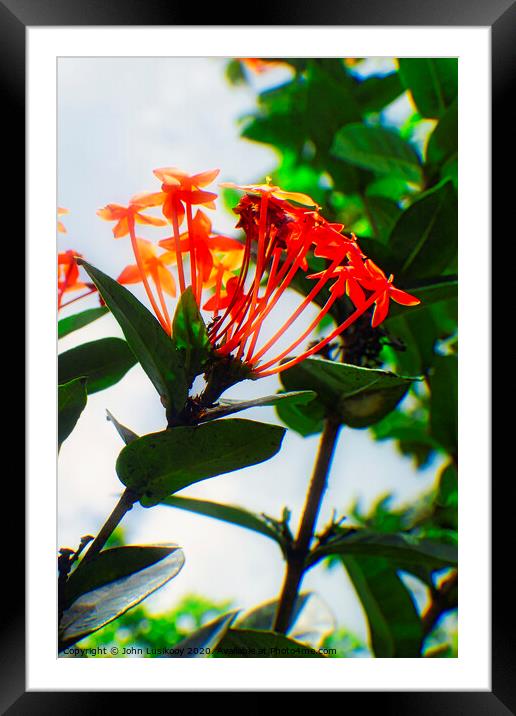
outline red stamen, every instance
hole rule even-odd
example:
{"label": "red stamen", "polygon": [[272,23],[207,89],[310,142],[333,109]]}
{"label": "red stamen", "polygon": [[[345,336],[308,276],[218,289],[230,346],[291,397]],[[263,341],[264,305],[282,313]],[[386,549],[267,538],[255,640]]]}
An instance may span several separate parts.
{"label": "red stamen", "polygon": [[147,278],[144,265],[141,257],[135,232],[134,216],[127,216],[128,222],[129,230],[133,251],[142,280],[146,292],[152,307],[158,320],[164,329],[164,330],[168,332],[167,324],[156,303]]}

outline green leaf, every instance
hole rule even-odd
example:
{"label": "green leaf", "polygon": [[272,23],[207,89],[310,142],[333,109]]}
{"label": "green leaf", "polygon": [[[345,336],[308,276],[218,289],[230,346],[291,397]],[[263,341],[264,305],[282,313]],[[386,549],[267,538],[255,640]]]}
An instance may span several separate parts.
{"label": "green leaf", "polygon": [[174,653],[168,658],[201,658],[210,656],[224,637],[235,618],[237,611],[232,611],[217,618],[201,627],[182,641],[173,647]]}
{"label": "green leaf", "polygon": [[65,439],[71,434],[87,402],[86,381],[85,377],[79,377],[63,385],[58,385],[58,446],[60,448]]}
{"label": "green leaf", "polygon": [[280,541],[279,533],[272,529],[266,521],[261,517],[241,507],[233,505],[224,505],[208,501],[185,497],[172,496],[163,500],[160,504],[185,510],[217,519],[261,534],[272,539],[282,546],[282,541]]}
{"label": "green leaf", "polygon": [[196,482],[262,462],[278,452],[285,432],[283,428],[263,423],[240,419],[226,419],[192,427],[179,427],[141,437],[127,445],[121,452],[116,463],[117,473],[122,483],[139,494],[141,505],[149,507],[157,504],[170,495]]}
{"label": "green leaf", "polygon": [[88,394],[92,394],[116,384],[136,363],[136,358],[125,341],[119,338],[104,338],[98,340],[82,344],[63,353],[58,356],[58,375],[60,383],[65,383],[80,376],[88,378],[86,386]]}
{"label": "green leaf", "polygon": [[382,658],[400,657],[411,658],[419,657],[423,638],[422,623],[410,594],[394,567],[388,560],[380,558],[352,556],[349,555],[341,558],[364,609],[368,625],[371,645],[375,656]]}
{"label": "green leaf", "polygon": [[212,655],[217,658],[311,658],[315,657],[325,658],[309,646],[302,644],[277,633],[251,630],[229,629]]}
{"label": "green leaf", "polygon": [[355,99],[353,92],[353,83],[341,63],[335,63],[330,60],[310,59],[306,79],[307,86],[306,113],[307,131],[308,135],[315,143],[319,151],[325,151],[329,149],[334,135],[339,128],[351,122],[359,122],[361,118],[361,110]]}
{"label": "green leaf", "polygon": [[414,149],[393,130],[378,126],[367,126],[359,123],[346,125],[336,134],[332,150],[336,156],[364,169],[368,169],[378,173],[399,177],[413,183],[420,184],[422,177],[422,172],[419,158]]}
{"label": "green leaf", "polygon": [[173,321],[172,334],[173,341],[177,349],[184,352],[184,364],[189,386],[190,387],[196,377],[204,372],[204,368],[211,355],[212,350],[205,325],[201,315],[191,287],[188,287],[181,296],[177,306]]}
{"label": "green leaf", "polygon": [[401,83],[398,71],[381,77],[370,77],[359,82],[355,89],[355,96],[364,113],[379,112],[392,102],[404,92],[404,88]]}
{"label": "green leaf", "polygon": [[307,566],[312,566],[323,557],[334,554],[341,556],[347,556],[376,557],[394,560],[401,567],[412,565],[421,566],[436,569],[457,565],[457,550],[456,546],[418,537],[408,533],[398,533],[394,534],[377,532],[367,529],[347,528],[336,538],[316,548],[308,557]]}
{"label": "green leaf", "polygon": [[430,418],[431,434],[442,446],[448,452],[453,455],[457,455],[458,443],[458,358],[455,354],[445,356],[436,356],[430,379],[431,396],[430,405]]}
{"label": "green leaf", "polygon": [[[297,596],[294,606],[287,635],[292,639],[318,648],[327,636],[335,630],[335,618],[323,600],[312,592],[304,592]],[[279,603],[279,599],[273,599],[258,605],[239,617],[235,623],[235,628],[265,631],[272,631],[275,618]]]}
{"label": "green leaf", "polygon": [[434,514],[433,519],[437,525],[446,529],[458,530],[458,478],[457,471],[454,465],[450,463],[442,471],[439,477],[438,490],[435,500]]}
{"label": "green leaf", "polygon": [[287,389],[310,389],[316,392],[329,413],[336,415],[348,426],[358,428],[366,427],[380,420],[393,409],[403,397],[414,379],[400,376],[388,372],[339,363],[320,358],[309,358],[280,374],[281,381]]}
{"label": "green leaf", "polygon": [[83,311],[79,313],[69,316],[58,321],[58,338],[62,338],[71,333],[91,323],[107,313],[109,309],[105,306],[101,306]]}
{"label": "green leaf", "polygon": [[420,114],[428,118],[440,118],[456,97],[458,90],[458,65],[457,58],[399,58],[399,65],[400,78],[406,89],[410,91]]}
{"label": "green leaf", "polygon": [[126,445],[139,437],[136,433],[131,430],[117,421],[115,417],[111,414],[109,410],[106,410],[107,418],[108,421],[112,422],[115,428]]}
{"label": "green leaf", "polygon": [[[139,549],[164,550],[169,552],[160,558],[158,553],[154,552],[150,562],[146,553],[135,559],[126,551],[121,553],[117,550],[127,550],[132,548],[123,547],[99,553],[98,557],[103,561],[96,566],[102,566],[101,576],[95,576],[95,570],[88,570],[92,585],[97,584],[74,599],[64,611],[59,624],[59,651],[109,623],[150,595],[177,575],[184,563],[184,553],[174,545],[164,545],[160,547],[144,548]],[[81,566],[84,575],[89,562]],[[113,552],[123,556],[114,559]],[[76,580],[80,579],[78,566]],[[88,585],[84,581],[82,588]],[[139,571],[132,571],[135,566]]]}
{"label": "green leaf", "polygon": [[287,403],[293,405],[305,405],[311,402],[317,395],[312,391],[291,391],[245,401],[239,401],[227,399],[220,399],[215,407],[211,408],[207,408],[200,418],[200,422],[205,422],[217,418],[222,417],[255,407],[274,406],[280,403]]}
{"label": "green leaf", "polygon": [[179,549],[176,545],[165,546],[157,545],[149,546],[123,546],[101,551],[89,560],[80,562],[76,569],[72,572],[66,584],[65,593],[65,605],[68,606],[80,596],[86,593],[140,571],[158,562]]}
{"label": "green leaf", "polygon": [[93,280],[107,305],[122,328],[128,344],[152,382],[166,406],[168,416],[176,417],[184,407],[188,393],[188,387],[183,354],[176,349],[172,341],[152,314],[124,287],[99,270],[82,260],[78,260]]}
{"label": "green leaf", "polygon": [[402,212],[396,202],[390,200],[384,197],[376,196],[365,197],[364,203],[370,223],[376,238],[382,242],[386,242],[395,224]]}
{"label": "green leaf", "polygon": [[287,402],[281,402],[276,405],[276,412],[278,416],[286,426],[304,437],[311,435],[320,433],[322,431],[326,412],[324,404],[317,398],[306,404]]}
{"label": "green leaf", "polygon": [[456,99],[446,111],[439,122],[434,129],[430,136],[427,147],[427,161],[434,164],[440,164],[452,158],[457,158],[458,148],[458,103]]}
{"label": "green leaf", "polygon": [[449,266],[457,254],[458,221],[456,192],[451,182],[446,182],[425,194],[404,211],[395,225],[389,240],[389,244],[394,254],[396,262],[396,272],[404,281],[437,276]]}

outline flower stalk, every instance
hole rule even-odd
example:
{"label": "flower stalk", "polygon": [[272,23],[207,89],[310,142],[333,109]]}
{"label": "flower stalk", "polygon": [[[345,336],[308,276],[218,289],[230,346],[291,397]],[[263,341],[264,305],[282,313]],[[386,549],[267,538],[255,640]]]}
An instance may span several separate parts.
{"label": "flower stalk", "polygon": [[287,556],[287,565],[282,589],[273,628],[275,632],[286,633],[291,625],[292,616],[304,573],[306,560],[314,534],[314,530],[327,484],[333,457],[341,425],[340,421],[335,417],[331,416],[326,419],[320,441],[317,456],[312,475],[301,520],[296,538]]}

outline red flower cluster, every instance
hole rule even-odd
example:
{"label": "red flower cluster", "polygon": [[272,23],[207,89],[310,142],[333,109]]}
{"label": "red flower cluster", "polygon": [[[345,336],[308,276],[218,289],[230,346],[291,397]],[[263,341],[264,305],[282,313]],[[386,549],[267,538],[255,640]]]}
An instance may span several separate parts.
{"label": "red flower cluster", "polygon": [[[193,205],[214,208],[217,195],[204,189],[217,177],[218,169],[191,176],[175,168],[161,168],[153,173],[162,181],[161,192],[135,195],[127,207],[110,204],[98,212],[101,218],[117,221],[114,230],[115,238],[129,234],[137,264],[126,267],[117,280],[126,284],[142,281],[154,311],[164,330],[170,334],[172,325],[164,294],[176,296],[176,284],[169,267],[176,264],[180,293],[187,287],[186,273],[189,268],[189,282],[200,309],[210,313],[209,336],[215,351],[222,356],[232,356],[245,362],[257,377],[271,375],[289,367],[320,350],[372,307],[372,327],[378,326],[387,316],[390,300],[408,306],[419,304],[417,298],[393,286],[393,276],[388,277],[361,250],[354,236],[342,235],[343,225],[330,223],[323,218],[313,200],[303,194],[286,192],[271,184],[242,186],[226,185],[242,190],[244,195],[234,211],[239,217],[238,227],[245,232],[245,243],[214,233],[208,217],[199,207],[193,216]],[[281,362],[312,335],[337,300],[346,294],[355,308],[350,316],[323,338],[294,358]],[[279,320],[271,316],[285,292],[303,274],[315,284],[290,315]],[[282,350],[275,352],[274,347],[310,306],[323,289],[328,297],[314,319]],[[158,242],[165,251],[160,254],[155,244],[136,236],[136,223],[156,226],[171,225],[173,235]],[[309,254],[325,260],[326,268],[318,273],[309,273]],[[277,330],[264,342],[259,338],[266,319]],[[143,213],[144,209],[160,206],[166,221]],[[203,291],[211,291],[210,298],[203,300]],[[149,278],[157,294],[152,291]]]}

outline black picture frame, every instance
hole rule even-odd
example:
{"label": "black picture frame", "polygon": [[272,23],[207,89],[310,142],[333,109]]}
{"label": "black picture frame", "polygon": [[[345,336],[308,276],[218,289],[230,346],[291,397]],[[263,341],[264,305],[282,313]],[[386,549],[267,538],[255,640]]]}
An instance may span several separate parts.
{"label": "black picture frame", "polygon": [[[513,182],[499,179],[503,167],[514,165],[514,115],[510,110],[516,54],[516,3],[512,0],[439,0],[414,2],[410,0],[340,0],[318,0],[316,6],[285,0],[275,3],[268,0],[252,7],[246,18],[243,3],[224,5],[225,18],[235,17],[239,22],[222,21],[219,5],[208,6],[202,12],[202,25],[246,25],[477,26],[490,27],[492,35],[492,235],[502,237],[508,233],[502,225],[507,211],[513,204]],[[25,127],[25,36],[27,27],[41,26],[166,25],[197,25],[197,10],[159,0],[0,0],[0,74],[3,100],[4,140],[17,149],[15,158],[9,161],[3,172],[11,189],[24,185]],[[493,587],[492,594],[492,691],[402,692],[346,692],[344,705],[348,712],[352,708],[377,707],[387,714],[484,714],[489,716],[516,713],[516,696],[514,673],[514,591],[506,586],[508,566],[506,546],[512,542],[511,502],[506,498],[506,485],[492,484]],[[12,714],[100,714],[111,704],[120,709],[119,693],[25,691],[25,568],[23,535],[19,528],[15,538],[3,552],[4,576],[9,583],[8,600],[1,615],[0,686],[0,712]],[[24,481],[10,479],[9,484],[9,510],[12,523],[21,526],[24,522]],[[22,215],[17,211],[9,237],[20,235]],[[144,692],[131,693],[131,706],[137,709]],[[28,350],[34,349],[28,337]]]}

